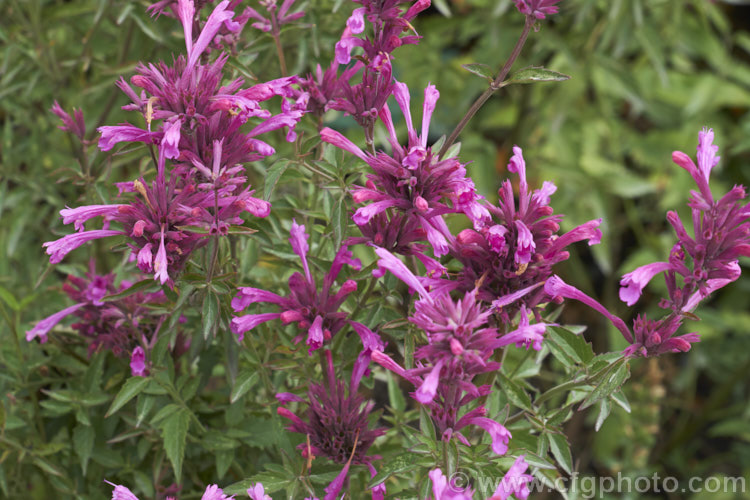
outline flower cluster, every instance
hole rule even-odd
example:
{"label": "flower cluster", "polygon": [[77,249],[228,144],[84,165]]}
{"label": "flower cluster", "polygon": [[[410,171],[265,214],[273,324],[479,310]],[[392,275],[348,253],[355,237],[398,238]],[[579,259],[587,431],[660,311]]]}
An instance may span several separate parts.
{"label": "flower cluster", "polygon": [[[295,78],[283,78],[243,89],[241,78],[222,86],[223,67],[228,57],[224,52],[209,64],[200,62],[210,43],[224,26],[236,28],[228,0],[221,1],[209,16],[197,37],[193,40],[193,29],[196,11],[192,0],[179,0],[174,8],[183,25],[187,53],[177,57],[171,67],[163,63],[139,66],[130,83],[142,89],[139,95],[123,78],[117,84],[133,101],[123,109],[140,111],[146,124],[145,129],[129,124],[100,127],[99,148],[106,152],[120,142],[144,143],[150,148],[156,145],[156,178],[150,185],[143,179],[120,184],[120,192],[136,192],[142,196],[126,204],[85,206],[61,211],[64,223],[74,222],[77,232],[45,245],[53,263],[59,262],[67,253],[90,240],[117,235],[128,236],[133,258],[143,272],[151,272],[163,284],[173,279],[182,269],[193,250],[205,244],[207,235],[226,235],[231,225],[242,224],[241,214],[247,212],[257,217],[266,217],[270,211],[270,203],[254,197],[246,178],[243,164],[269,156],[276,151],[257,136],[281,128],[288,128],[288,139],[294,140],[294,128],[304,112],[307,96],[292,89]],[[259,104],[275,96],[282,97],[282,112],[274,116]],[[84,222],[99,215],[104,218],[104,229],[84,231]],[[242,129],[250,120],[259,121],[248,133]],[[172,168],[167,176],[166,159],[172,160]],[[123,229],[108,229],[111,223],[118,223]],[[158,127],[151,126],[159,119]]]}
{"label": "flower cluster", "polygon": [[420,298],[415,304],[415,314],[409,320],[427,334],[428,344],[415,351],[416,368],[405,370],[384,352],[376,351],[371,354],[373,360],[411,383],[417,388],[413,397],[429,409],[438,434],[445,442],[455,436],[461,443],[470,444],[460,431],[471,424],[486,430],[491,437],[493,451],[498,454],[505,454],[511,434],[504,426],[485,416],[487,412],[482,404],[462,414],[462,410],[478,398],[488,395],[491,389],[489,385],[475,386],[474,379],[477,375],[498,371],[500,364],[490,359],[497,348],[513,344],[540,349],[544,323],[530,328],[527,321],[516,330],[501,336],[497,329],[486,326],[492,312],[477,301],[477,289],[467,293],[462,300],[454,301],[448,294],[427,291],[416,276],[397,258],[385,249],[377,248],[379,271],[388,270],[419,294]]}
{"label": "flower cluster", "polygon": [[[328,128],[321,130],[321,136],[323,140],[355,155],[367,163],[372,169],[365,186],[355,186],[351,192],[355,203],[372,202],[356,211],[352,219],[359,227],[365,227],[362,233],[383,234],[379,228],[391,226],[387,219],[376,221],[373,228],[372,219],[389,210],[394,217],[402,216],[401,224],[412,224],[401,228],[402,232],[391,237],[393,251],[406,246],[402,251],[417,256],[433,271],[439,269],[440,265],[425,258],[421,248],[412,248],[398,240],[423,234],[438,257],[449,253],[448,238],[452,238],[443,218],[444,214],[461,212],[478,222],[489,218],[489,213],[481,204],[473,183],[466,173],[465,166],[454,157],[441,160],[427,143],[430,123],[439,95],[435,87],[429,84],[424,93],[423,113],[420,134],[415,129],[411,116],[409,89],[404,83],[395,82],[393,94],[406,120],[408,135],[407,147],[401,147],[388,106],[382,108],[379,115],[389,133],[388,138],[392,150],[390,155],[382,151],[375,154],[364,152],[340,133]],[[383,241],[373,240],[373,244],[380,245]]]}
{"label": "flower cluster", "polygon": [[661,307],[671,311],[660,320],[651,320],[642,314],[636,318],[631,332],[622,320],[609,312],[600,303],[556,277],[546,282],[545,291],[551,296],[572,298],[583,302],[606,316],[622,333],[626,340],[632,344],[623,352],[629,356],[655,356],[670,352],[683,352],[689,350],[692,343],[699,341],[699,337],[695,332],[678,336],[674,335],[682,323],[683,318],[692,316],[697,305],[714,291],[738,279],[740,275],[738,256],[750,256],[750,204],[741,203],[746,198],[744,186],[735,186],[718,200],[714,199],[709,187],[710,172],[718,163],[718,147],[713,144],[714,135],[712,130],[704,129],[699,133],[699,143],[697,149],[698,166],[683,152],[674,152],[672,156],[674,162],[689,172],[698,186],[698,191],[692,191],[688,205],[692,211],[693,236],[689,235],[677,214],[672,211],[668,212],[667,219],[674,229],[678,240],[672,249],[668,261],[647,264],[623,276],[621,281],[620,298],[630,306],[640,298],[643,289],[657,274],[664,273],[668,296],[659,303]]}
{"label": "flower cluster", "polygon": [[335,281],[343,267],[347,265],[357,270],[361,269],[360,261],[354,258],[346,246],[342,246],[338,251],[319,290],[314,279],[307,259],[309,235],[305,231],[305,226],[297,224],[293,219],[289,242],[301,261],[304,273],[295,272],[288,280],[290,294],[286,297],[282,297],[272,292],[252,287],[241,287],[232,302],[232,306],[236,313],[242,311],[255,302],[276,304],[282,311],[271,313],[247,314],[233,318],[231,324],[232,330],[242,340],[244,334],[263,322],[280,318],[284,324],[296,322],[301,332],[294,340],[296,344],[304,339],[309,348],[309,353],[319,349],[348,323],[360,335],[365,349],[382,349],[382,343],[377,335],[361,324],[347,319],[348,313],[338,310],[348,296],[358,288],[354,280],[346,280],[336,292],[333,288]]}
{"label": "flower cluster", "polygon": [[[526,167],[521,148],[516,146],[507,169],[519,176],[518,197],[516,201],[511,180],[505,180],[500,189],[498,207],[488,203],[484,205],[491,216],[485,219],[479,219],[474,229],[465,229],[457,235],[450,249],[451,255],[464,266],[454,283],[436,283],[435,286],[455,287],[463,291],[471,290],[477,281],[481,279],[479,298],[487,302],[493,302],[503,317],[505,323],[510,323],[521,305],[531,309],[549,300],[540,287],[551,274],[553,266],[569,257],[566,247],[575,241],[588,240],[589,245],[599,243],[601,238],[600,219],[589,221],[562,235],[557,234],[562,216],[553,214],[550,198],[557,188],[552,182],[545,181],[540,189],[530,190],[526,176]],[[505,298],[511,296],[515,299],[512,307],[507,307]]]}
{"label": "flower cluster", "polygon": [[[37,337],[43,343],[47,341],[49,332],[62,320],[69,316],[74,316],[77,321],[70,326],[88,341],[89,355],[101,349],[109,350],[117,357],[129,356],[132,375],[145,375],[149,371],[146,354],[154,345],[165,317],[152,314],[147,304],[162,304],[166,299],[162,291],[151,293],[138,292],[121,298],[104,301],[105,297],[115,295],[130,287],[132,283],[128,281],[121,282],[119,286],[114,285],[114,274],[100,275],[95,273],[93,260],[85,278],[69,275],[62,290],[76,303],[40,321],[30,330],[26,332],[26,340],[31,341]],[[179,334],[173,350],[173,355],[178,356],[185,352],[189,345]]]}
{"label": "flower cluster", "polygon": [[[368,418],[374,406],[372,402],[366,403],[364,398],[358,394],[359,383],[366,372],[370,359],[367,353],[363,352],[356,360],[348,387],[336,377],[330,350],[324,352],[325,361],[324,365],[325,379],[324,384],[311,384],[308,393],[308,401],[289,393],[281,393],[276,396],[284,404],[294,401],[309,404],[304,420],[283,406],[278,408],[278,414],[290,420],[288,430],[307,436],[307,441],[302,443],[298,447],[306,459],[311,460],[316,456],[324,456],[337,463],[345,465],[343,469],[326,490],[326,499],[337,497],[345,482],[351,464],[368,466],[372,476],[377,473],[371,461],[380,457],[366,455],[375,439],[385,433],[385,428],[369,429]],[[384,485],[373,489],[373,498],[383,498]]]}

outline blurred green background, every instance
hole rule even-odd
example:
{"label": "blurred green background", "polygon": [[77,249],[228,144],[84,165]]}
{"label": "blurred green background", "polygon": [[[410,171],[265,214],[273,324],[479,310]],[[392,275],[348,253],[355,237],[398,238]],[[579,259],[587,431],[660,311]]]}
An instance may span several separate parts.
{"label": "blurred green background", "polygon": [[[734,183],[750,185],[750,4],[699,0],[562,0],[559,13],[540,23],[540,31],[532,34],[513,70],[534,64],[571,75],[567,82],[512,86],[497,92],[463,132],[461,155],[481,192],[491,200],[505,175],[512,145],[523,147],[531,184],[552,180],[558,187],[552,206],[566,216],[563,230],[600,216],[604,219],[602,245],[580,248],[559,271],[566,280],[596,297],[626,320],[638,312],[655,311],[664,286],[655,279],[635,308],[628,309],[617,298],[619,276],[642,264],[666,258],[675,238],[664,218],[670,208],[689,218],[686,205],[693,180],[669,158],[674,149],[694,154],[699,129],[713,127],[722,160],[711,178],[714,193],[722,193]],[[67,270],[86,263],[85,251],[51,269],[40,244],[67,232],[56,214],[63,207],[112,199],[112,181],[128,178],[141,167],[128,154],[110,159],[88,156],[58,125],[49,109],[56,98],[66,111],[82,107],[91,140],[96,127],[129,119],[119,108],[127,100],[113,84],[120,75],[131,76],[138,61],[155,61],[181,49],[181,34],[174,19],[151,20],[144,10],[149,2],[126,0],[0,0],[0,360],[0,493],[34,478],[37,499],[65,468],[72,451],[62,438],[41,435],[14,410],[18,398],[34,398],[33,384],[18,392],[8,372],[41,370],[48,361],[22,335],[37,320],[69,304],[58,289]],[[699,308],[700,322],[688,325],[703,336],[690,353],[634,362],[626,389],[633,412],[615,411],[599,432],[594,432],[594,412],[579,413],[566,427],[577,471],[590,476],[645,475],[673,476],[684,481],[693,476],[750,476],[750,278],[744,276]],[[425,84],[434,83],[442,95],[431,126],[435,138],[448,133],[487,83],[460,65],[480,62],[499,69],[521,31],[523,21],[510,0],[433,0],[433,7],[418,18],[414,28],[424,37],[419,45],[403,47],[395,52],[394,76],[411,86],[415,113]],[[308,1],[308,16],[282,34],[291,71],[306,75],[317,61],[326,67],[350,9],[349,1]],[[265,80],[279,76],[269,38],[247,26],[231,67],[240,74]],[[563,314],[565,322],[591,325],[585,335],[599,353],[625,347],[601,318],[571,303]],[[95,248],[101,269],[121,261],[103,244]],[[735,498],[741,495],[676,493],[669,498]],[[2,436],[15,430],[27,449],[13,449]],[[94,458],[92,467],[113,467],[106,460]],[[635,492],[619,498],[652,498]]]}

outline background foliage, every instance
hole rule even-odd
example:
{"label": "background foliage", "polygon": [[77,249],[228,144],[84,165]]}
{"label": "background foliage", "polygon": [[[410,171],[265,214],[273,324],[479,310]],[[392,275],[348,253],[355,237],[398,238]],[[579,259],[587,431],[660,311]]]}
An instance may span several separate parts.
{"label": "background foliage", "polygon": [[[71,333],[63,332],[46,345],[26,344],[22,334],[37,320],[69,304],[58,289],[66,273],[82,274],[89,260],[83,251],[52,268],[40,245],[62,233],[59,208],[113,199],[112,181],[130,179],[148,167],[135,152],[108,157],[81,149],[61,130],[49,109],[56,98],[65,109],[83,108],[91,140],[97,126],[125,121],[124,96],[112,85],[119,75],[131,76],[137,61],[169,60],[183,42],[173,19],[149,19],[145,2],[126,0],[0,0],[0,169],[0,493],[9,498],[104,498],[103,478],[125,484],[150,499],[174,482],[185,485],[180,498],[197,498],[205,483],[229,484],[251,477],[298,497],[305,488],[293,479],[301,459],[275,410],[274,390],[297,387],[314,365],[287,374],[292,333],[261,327],[251,349],[238,349],[227,327],[230,282],[217,281],[177,307],[191,324],[199,324],[190,355],[176,363],[161,349],[164,369],[149,379],[128,379],[127,362],[102,351],[88,358],[85,345]],[[750,149],[750,43],[748,7],[696,0],[563,0],[560,12],[532,36],[516,66],[542,65],[573,76],[564,83],[510,86],[491,99],[461,136],[463,160],[471,159],[470,172],[482,193],[491,199],[504,176],[512,145],[523,146],[533,184],[552,179],[559,187],[553,203],[571,227],[594,217],[604,217],[602,245],[578,251],[563,271],[575,285],[597,296],[614,312],[623,312],[615,293],[621,274],[667,254],[674,239],[665,222],[665,210],[684,208],[691,182],[688,175],[670,162],[671,150],[693,151],[700,126],[713,126],[723,157],[714,187],[750,182],[747,166]],[[662,474],[678,477],[721,475],[750,477],[749,299],[750,279],[743,277],[703,308],[696,328],[704,338],[690,353],[631,363],[631,381],[624,386],[631,412],[612,404],[610,418],[594,433],[603,404],[576,414],[566,425],[572,460],[552,436],[538,453],[559,466],[594,476]],[[523,23],[510,0],[436,1],[414,26],[424,38],[419,45],[401,48],[394,63],[395,77],[418,89],[431,80],[442,93],[432,127],[437,135],[448,133],[486,83],[460,66],[480,62],[496,69],[507,57]],[[239,283],[259,283],[270,288],[286,282],[290,250],[270,244],[287,238],[280,222],[302,213],[311,220],[313,251],[328,257],[327,235],[339,242],[347,234],[340,202],[355,167],[340,168],[341,155],[331,153],[322,163],[289,165],[280,154],[256,165],[254,185],[275,202],[271,218],[248,223],[259,231],[251,240],[233,240],[231,263],[240,271]],[[302,22],[282,32],[291,73],[306,74],[319,62],[326,66],[350,8],[344,0],[312,1]],[[229,60],[237,74],[262,81],[279,76],[271,38],[247,26],[239,54]],[[419,421],[419,414],[388,376],[371,383],[371,393],[405,444],[415,438],[402,428]],[[567,323],[596,325],[583,334],[597,353],[624,348],[602,320],[570,303],[563,314]],[[574,370],[556,357],[524,375],[551,379]],[[125,265],[105,242],[91,248],[100,271]],[[317,463],[309,481],[320,490],[339,470]],[[368,320],[386,324],[388,309],[360,312]],[[403,477],[389,486],[389,494],[420,485]],[[352,122],[334,113],[328,117],[342,131]],[[524,405],[524,389],[512,390],[515,407]],[[662,292],[655,283],[649,288],[655,298]],[[523,441],[524,427],[513,433]],[[383,456],[396,450],[376,449]]]}

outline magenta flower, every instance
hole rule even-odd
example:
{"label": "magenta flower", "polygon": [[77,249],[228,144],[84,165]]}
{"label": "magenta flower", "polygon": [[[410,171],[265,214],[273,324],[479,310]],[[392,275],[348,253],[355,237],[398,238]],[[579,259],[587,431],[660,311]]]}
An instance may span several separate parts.
{"label": "magenta flower", "polygon": [[[513,147],[514,154],[508,166],[509,171],[518,174],[520,179],[518,201],[514,195],[513,186],[509,180],[504,181],[499,193],[499,206],[485,204],[489,214],[489,218],[475,219],[475,228],[462,230],[451,244],[451,255],[464,265],[456,281],[445,285],[465,291],[473,289],[476,282],[482,279],[478,295],[481,300],[503,305],[498,311],[506,323],[510,323],[521,304],[530,310],[549,300],[540,286],[552,273],[552,266],[570,257],[566,247],[577,241],[588,240],[589,245],[599,243],[601,236],[600,219],[592,220],[562,235],[557,234],[562,216],[553,214],[549,199],[556,189],[553,183],[545,182],[541,189],[531,191],[526,179],[526,168],[521,148]],[[515,303],[507,302],[506,297],[514,297]]]}
{"label": "magenta flower", "polygon": [[240,287],[237,295],[232,301],[232,307],[237,312],[244,310],[251,304],[262,302],[278,305],[280,312],[270,313],[248,314],[234,317],[231,322],[232,331],[242,340],[244,334],[263,322],[279,319],[285,324],[295,322],[302,332],[293,340],[297,343],[305,339],[310,354],[320,348],[348,323],[360,336],[365,348],[382,345],[379,337],[362,324],[347,320],[348,313],[338,310],[349,294],[357,289],[357,284],[352,280],[347,280],[338,289],[334,290],[335,281],[343,267],[347,265],[357,270],[361,268],[359,260],[354,258],[346,246],[342,246],[337,253],[328,272],[323,280],[322,287],[318,289],[309,266],[307,258],[309,236],[305,231],[305,226],[292,221],[290,241],[293,250],[300,258],[304,274],[296,272],[288,279],[289,295],[284,297],[265,290],[248,287]]}
{"label": "magenta flower", "polygon": [[[235,498],[234,496],[228,496],[224,494],[223,490],[216,485],[208,485],[200,500],[231,500]],[[115,487],[114,488],[112,496],[112,500],[139,500],[126,486],[117,485],[105,480],[105,482]],[[169,499],[173,497],[166,497]]]}
{"label": "magenta flower", "polygon": [[69,132],[75,135],[80,141],[84,141],[86,129],[82,110],[73,109],[73,117],[63,110],[56,100],[50,111],[52,112],[62,120],[63,124],[57,127],[60,129]]}
{"label": "magenta flower", "polygon": [[452,482],[442,473],[441,469],[437,468],[430,471],[428,475],[432,483],[432,498],[429,500],[472,500],[473,496],[473,491],[467,487],[465,489]]}
{"label": "magenta flower", "polygon": [[621,281],[620,298],[630,306],[636,302],[647,283],[659,273],[664,273],[669,297],[661,300],[660,306],[671,311],[659,320],[652,320],[640,315],[634,320],[632,333],[622,320],[609,312],[604,306],[556,277],[549,278],[543,290],[550,296],[576,299],[583,302],[607,317],[631,344],[623,353],[628,356],[655,356],[669,352],[684,352],[689,350],[692,343],[700,341],[694,332],[675,337],[684,317],[694,310],[700,302],[716,290],[739,278],[740,272],[738,257],[750,255],[750,208],[740,202],[746,197],[743,186],[735,186],[718,201],[714,200],[708,185],[710,172],[719,160],[717,147],[713,145],[713,130],[700,131],[697,152],[698,166],[684,153],[676,152],[672,155],[674,162],[689,171],[700,191],[693,191],[689,204],[692,212],[694,238],[689,235],[675,212],[668,212],[667,219],[675,230],[678,240],[672,250],[668,261],[648,264],[625,275]]}
{"label": "magenta flower", "polygon": [[415,304],[415,314],[408,319],[426,332],[428,343],[415,351],[416,368],[405,370],[383,352],[375,351],[371,356],[375,362],[410,382],[416,387],[414,398],[429,409],[439,435],[446,441],[454,436],[468,446],[468,441],[459,431],[468,425],[475,425],[483,429],[491,436],[493,452],[505,454],[510,434],[504,426],[486,417],[486,411],[483,405],[462,414],[462,408],[478,398],[489,393],[490,386],[477,387],[473,382],[474,377],[482,373],[496,371],[501,366],[490,359],[495,349],[505,344],[498,336],[497,329],[486,326],[492,311],[483,306],[477,299],[477,290],[466,293],[462,300],[454,301],[445,293],[429,292],[423,287],[419,280],[398,258],[381,248],[377,248],[376,252],[380,258],[378,264],[382,273],[384,269],[390,271],[421,296]]}
{"label": "magenta flower", "polygon": [[514,0],[517,8],[522,14],[535,17],[537,19],[544,19],[548,15],[557,13],[559,9],[556,5],[560,0]]}
{"label": "magenta flower", "polygon": [[264,486],[260,483],[257,483],[246,491],[251,500],[273,500],[269,495],[265,494]]}
{"label": "magenta flower", "polygon": [[346,479],[350,465],[366,465],[373,473],[372,461],[380,457],[366,455],[375,439],[385,433],[385,428],[369,429],[368,417],[374,406],[373,402],[365,403],[365,399],[357,393],[360,381],[367,370],[369,355],[363,352],[356,360],[348,387],[340,380],[336,379],[331,352],[326,350],[324,368],[326,379],[324,384],[311,384],[308,391],[309,406],[303,419],[284,407],[279,407],[277,411],[279,415],[290,420],[288,430],[305,435],[309,440],[298,445],[303,457],[323,456],[344,466],[341,472],[326,489],[326,498],[336,498]]}
{"label": "magenta flower", "polygon": [[268,17],[264,16],[254,9],[247,7],[247,11],[250,17],[257,22],[252,23],[252,27],[265,32],[270,32],[275,25],[277,30],[282,25],[290,23],[303,17],[305,13],[304,11],[299,11],[292,13],[289,12],[296,0],[284,0],[281,7],[277,7],[277,0],[261,0],[260,3],[265,7]]}
{"label": "magenta flower", "polygon": [[533,476],[524,473],[528,469],[528,464],[525,460],[525,455],[520,455],[505,475],[497,487],[493,495],[489,500],[507,500],[512,495],[521,500],[526,500],[529,496],[530,492],[527,484],[533,480]]}
{"label": "magenta flower", "polygon": [[381,109],[380,117],[389,132],[389,140],[392,150],[390,155],[383,152],[373,154],[364,152],[338,132],[327,128],[321,131],[321,139],[359,157],[373,169],[373,174],[368,174],[366,186],[354,186],[352,193],[355,203],[373,202],[356,210],[353,219],[358,226],[364,226],[374,217],[389,210],[395,215],[402,214],[417,221],[433,248],[436,256],[445,255],[449,249],[448,238],[452,238],[442,218],[444,214],[462,211],[470,216],[478,211],[488,217],[489,213],[482,209],[472,183],[467,177],[465,167],[455,158],[440,160],[427,144],[430,122],[439,94],[432,84],[425,89],[421,133],[417,133],[412,122],[409,92],[407,86],[397,82],[394,86],[394,95],[405,117],[408,131],[408,144],[403,148],[398,140],[390,112],[386,106]]}
{"label": "magenta flower", "polygon": [[[422,11],[430,6],[430,0],[419,0],[411,4],[408,9],[402,10],[399,5],[405,3],[411,3],[411,0],[354,0],[363,7],[355,9],[347,22],[347,26],[340,40],[336,45],[336,61],[341,64],[346,64],[350,61],[352,50],[356,47],[361,47],[364,52],[363,56],[368,66],[380,66],[383,60],[388,60],[392,52],[401,45],[418,43],[419,37],[413,30],[410,22]],[[365,18],[372,26],[372,35],[367,35],[361,38],[356,36],[364,33],[366,28]],[[411,32],[415,34],[402,35]]]}
{"label": "magenta flower", "polygon": [[[165,318],[153,313],[149,306],[161,304],[166,300],[163,292],[149,293],[139,292],[117,300],[102,300],[109,295],[114,295],[130,287],[132,283],[124,281],[117,287],[114,283],[114,275],[96,275],[93,260],[90,269],[85,278],[69,275],[62,289],[75,304],[60,311],[40,321],[30,330],[26,332],[27,342],[39,337],[41,342],[45,342],[51,329],[66,317],[73,316],[76,321],[69,326],[90,343],[88,348],[90,355],[101,349],[110,350],[117,357],[129,356],[131,372],[134,376],[144,376],[148,374],[149,368],[148,354],[158,338],[159,329]],[[185,352],[188,344],[182,334],[178,332],[173,355],[178,356]]]}

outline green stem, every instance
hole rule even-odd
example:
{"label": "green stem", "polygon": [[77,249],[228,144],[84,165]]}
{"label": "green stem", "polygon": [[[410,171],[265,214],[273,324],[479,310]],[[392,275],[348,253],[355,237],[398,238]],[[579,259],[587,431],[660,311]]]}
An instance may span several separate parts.
{"label": "green stem", "polygon": [[531,28],[535,22],[533,16],[526,16],[526,20],[523,31],[510,56],[495,79],[491,82],[489,86],[475,101],[445,142],[440,151],[437,157],[442,157],[456,140],[463,129],[495,91],[499,89],[513,64],[519,55],[526,41]]}

